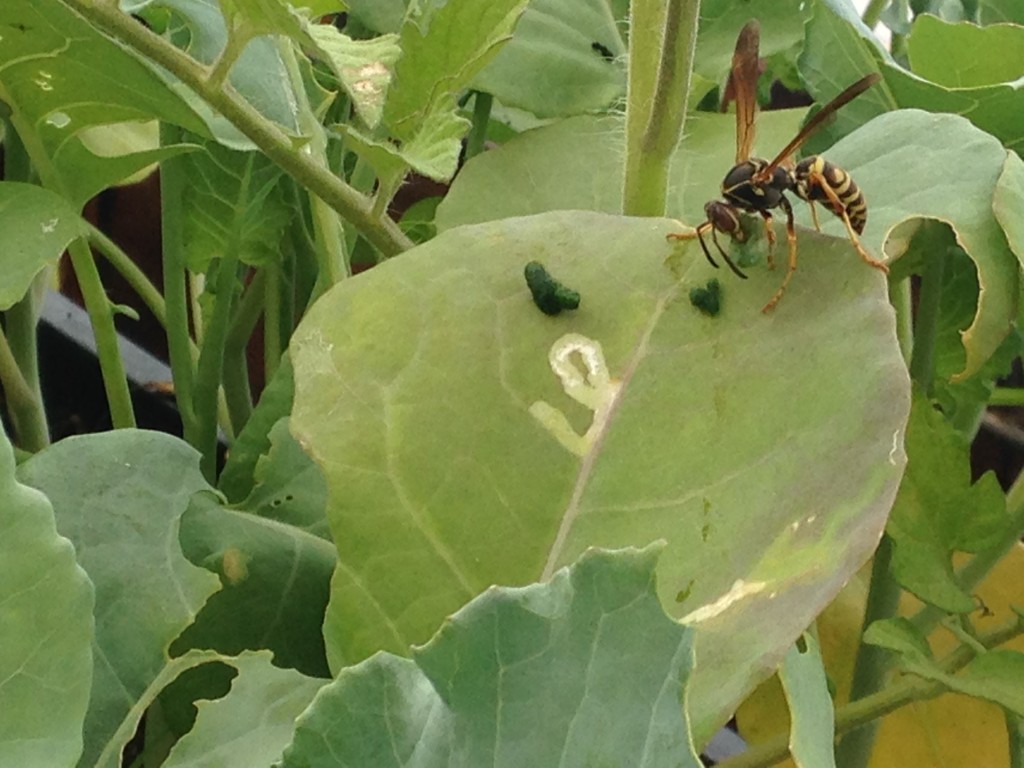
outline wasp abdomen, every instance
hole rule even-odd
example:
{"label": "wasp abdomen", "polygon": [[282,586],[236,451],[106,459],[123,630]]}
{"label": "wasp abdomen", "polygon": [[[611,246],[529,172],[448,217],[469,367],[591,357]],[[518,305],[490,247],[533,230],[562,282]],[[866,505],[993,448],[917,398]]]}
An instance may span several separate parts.
{"label": "wasp abdomen", "polygon": [[[824,203],[836,216],[841,217],[844,209],[854,231],[858,234],[862,234],[867,218],[867,209],[864,195],[849,173],[819,156],[811,156],[799,162],[794,172],[796,194],[805,200]],[[821,186],[826,183],[841,203],[841,208],[837,208],[832,199]]]}

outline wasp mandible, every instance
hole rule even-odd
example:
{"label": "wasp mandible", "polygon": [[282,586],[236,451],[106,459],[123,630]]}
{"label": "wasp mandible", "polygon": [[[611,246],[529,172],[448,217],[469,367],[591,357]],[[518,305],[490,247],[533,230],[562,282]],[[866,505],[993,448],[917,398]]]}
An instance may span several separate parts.
{"label": "wasp mandible", "polygon": [[793,209],[785,194],[790,191],[810,204],[815,227],[820,229],[814,202],[820,202],[844,222],[850,241],[864,262],[887,273],[886,263],[870,256],[858,239],[868,219],[864,195],[848,173],[820,156],[809,156],[793,166],[791,157],[831,115],[880,80],[879,74],[870,74],[853,83],[811,118],[793,139],[771,162],[750,156],[756,133],[757,100],[756,89],[759,73],[759,23],[753,19],[744,26],[738,37],[726,92],[734,96],[736,103],[736,155],[734,167],[726,174],[721,186],[722,199],[708,202],[704,207],[706,220],[690,233],[673,233],[666,236],[671,239],[687,239],[697,237],[709,262],[718,267],[704,239],[704,234],[709,232],[716,248],[732,271],[742,278],[747,278],[720,245],[716,232],[721,232],[742,243],[746,236],[739,218],[739,211],[759,214],[763,219],[769,246],[768,265],[774,269],[775,236],[771,210],[781,208],[785,215],[788,246],[788,264],[786,276],[775,294],[762,310],[766,313],[772,311],[782,297],[796,270],[797,248]]}

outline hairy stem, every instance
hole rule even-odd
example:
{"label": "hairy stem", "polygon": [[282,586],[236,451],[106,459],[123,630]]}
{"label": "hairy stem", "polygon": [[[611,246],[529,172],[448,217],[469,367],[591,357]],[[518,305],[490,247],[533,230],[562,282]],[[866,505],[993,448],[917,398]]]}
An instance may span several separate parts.
{"label": "hairy stem", "polygon": [[630,45],[626,119],[626,154],[622,209],[624,214],[642,216],[663,216],[666,212],[669,172],[672,155],[682,134],[689,94],[700,6],[700,0],[633,0],[631,37],[633,41],[656,39],[661,41],[658,47],[636,44]]}

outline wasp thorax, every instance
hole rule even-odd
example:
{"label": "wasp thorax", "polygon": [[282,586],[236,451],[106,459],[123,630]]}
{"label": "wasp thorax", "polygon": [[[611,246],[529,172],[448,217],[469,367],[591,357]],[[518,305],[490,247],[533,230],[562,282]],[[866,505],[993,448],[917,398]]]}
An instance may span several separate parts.
{"label": "wasp thorax", "polygon": [[736,165],[728,172],[722,183],[722,193],[729,202],[750,212],[767,210],[778,206],[784,192],[792,187],[794,183],[792,175],[789,171],[781,167],[774,168],[769,179],[763,181],[754,179],[769,164],[761,159],[753,158]]}

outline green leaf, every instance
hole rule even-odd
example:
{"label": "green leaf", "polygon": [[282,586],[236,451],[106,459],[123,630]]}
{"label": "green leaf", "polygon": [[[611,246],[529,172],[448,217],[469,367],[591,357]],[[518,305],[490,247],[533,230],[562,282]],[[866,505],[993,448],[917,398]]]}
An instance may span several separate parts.
{"label": "green leaf", "polygon": [[82,749],[82,733],[93,670],[92,648],[94,591],[91,581],[75,561],[73,545],[56,531],[53,509],[44,495],[15,481],[14,453],[5,435],[0,430],[0,712],[0,764],[25,768],[54,768],[75,766]]}
{"label": "green leaf", "polygon": [[195,727],[174,746],[162,768],[250,768],[269,765],[279,759],[292,737],[296,720],[326,681],[307,677],[289,669],[280,669],[272,665],[270,653],[243,653],[235,659],[222,659],[237,669],[238,673],[227,696],[216,700],[199,702]]}
{"label": "green leaf", "polygon": [[949,684],[951,689],[997,704],[1018,716],[1024,716],[1024,653],[1007,649],[994,649],[980,655],[964,668]]}
{"label": "green leaf", "polygon": [[998,180],[993,199],[993,208],[994,214],[1005,234],[1012,250],[1024,267],[1024,161],[1016,153],[1007,153],[1004,166]]}
{"label": "green leaf", "polygon": [[[229,82],[243,98],[265,117],[277,123],[291,134],[299,134],[295,95],[292,91],[289,78],[274,39],[269,36],[253,39],[243,50],[230,74]],[[223,50],[228,38],[227,27],[217,0],[121,0],[123,5],[130,5],[132,13],[156,20],[160,9],[172,11],[177,22],[188,30],[186,52],[203,64],[211,65]],[[252,143],[219,114],[213,113],[206,104],[176,82],[174,88],[181,91],[190,104],[203,118],[208,128],[220,143],[241,150],[253,149]],[[208,131],[185,126],[194,132],[204,133]]]}
{"label": "green leaf", "polygon": [[157,160],[178,152],[181,148],[167,148],[110,159],[96,156],[85,147],[77,134],[95,126],[157,118],[200,132],[205,130],[203,123],[183,99],[168,89],[153,70],[98,32],[57,0],[5,0],[0,6],[0,100],[8,105],[31,129],[54,166],[70,200],[79,207],[99,191],[118,182]]}
{"label": "green leaf", "polygon": [[569,4],[555,0],[534,0],[525,11],[512,39],[473,80],[474,89],[495,95],[504,105],[526,110],[540,117],[559,117],[604,109],[624,95],[626,83],[623,58],[626,50],[615,18],[609,12],[607,0],[586,0]]}
{"label": "green leaf", "polygon": [[692,631],[666,618],[655,593],[654,573],[659,547],[620,552],[589,551],[572,567],[558,571],[549,582],[518,589],[492,588],[450,618],[436,636],[409,661],[382,654],[342,671],[320,694],[298,723],[294,743],[286,750],[283,768],[325,768],[337,766],[470,766],[627,765],[647,768],[701,766],[689,740],[683,693],[692,665]]}
{"label": "green leaf", "polygon": [[892,510],[886,532],[893,540],[893,574],[902,586],[923,600],[951,612],[967,613],[975,609],[975,601],[957,584],[951,558],[954,551],[976,552],[1004,539],[1008,522],[1005,499],[995,475],[989,472],[972,486],[967,443],[923,397],[915,397],[906,436],[908,467]]}
{"label": "green leaf", "polygon": [[212,494],[196,495],[181,520],[181,540],[184,553],[193,561],[220,575],[223,588],[212,597],[194,622],[173,645],[175,653],[188,648],[211,648],[226,653],[265,648],[274,652],[277,663],[316,676],[328,676],[322,628],[336,556],[332,543],[323,534],[324,492],[298,497],[277,487],[256,488],[253,493],[276,494],[266,508],[247,502],[234,509],[222,506]]}
{"label": "green leaf", "polygon": [[292,207],[287,203],[280,181],[283,173],[282,169],[260,152],[232,150],[211,141],[204,144],[204,151],[193,153],[183,160],[189,181],[182,196],[185,209],[184,238],[186,245],[186,264],[193,272],[206,272],[214,259],[229,257],[236,258],[247,264],[256,266],[280,260],[280,242],[294,214]]}
{"label": "green leaf", "polygon": [[[311,309],[292,340],[296,393],[291,430],[324,470],[329,490],[328,515],[340,557],[324,632],[333,669],[386,648],[399,653],[431,636],[444,617],[492,584],[525,584],[547,577],[591,546],[636,546],[664,537],[671,544],[660,565],[663,602],[698,625],[698,678],[690,702],[702,737],[731,710],[875,548],[902,472],[902,430],[908,413],[908,386],[882,276],[858,261],[844,240],[800,233],[808,255],[781,306],[769,317],[759,311],[781,278],[762,269],[724,286],[723,312],[709,319],[690,305],[686,293],[715,274],[697,246],[676,250],[664,239],[677,222],[562,212],[453,230],[328,292]],[[551,319],[535,309],[522,275],[530,260],[538,260],[582,296],[581,309]],[[786,378],[751,376],[757,370],[787,370]]]}
{"label": "green leaf", "polygon": [[907,44],[907,53],[914,73],[938,85],[948,88],[974,88],[1015,81],[1024,77],[1024,27],[1009,24],[986,27],[964,22],[952,24],[928,14],[921,14],[915,20]]}
{"label": "green leaf", "polygon": [[217,0],[232,36],[237,36],[246,40],[260,36],[271,35],[283,35],[304,44],[310,43],[311,39],[304,23],[305,19],[295,12],[289,4],[283,0]]}
{"label": "green leaf", "polygon": [[[818,99],[823,95],[822,84],[842,87],[871,71],[880,71],[884,77],[884,88],[872,89],[873,98],[859,98],[840,113],[840,120],[846,115],[863,123],[868,115],[895,108],[916,108],[935,113],[961,114],[976,126],[999,139],[1007,148],[1019,152],[1024,151],[1024,126],[1017,116],[1024,112],[1024,80],[969,88],[946,88],[897,66],[879,44],[877,38],[858,20],[855,24],[834,12],[832,2],[820,2],[807,27],[807,44],[800,60],[801,72],[810,92]],[[811,147],[816,152],[823,145],[817,144]],[[844,51],[843,56],[836,56],[836,51]],[[956,167],[964,166],[961,160]],[[832,135],[826,129],[823,134]]]}
{"label": "green leaf", "polygon": [[980,23],[987,25],[999,23],[1009,23],[1024,24],[1024,7],[1015,0],[979,0],[979,11]]}
{"label": "green leaf", "polygon": [[3,254],[4,276],[0,284],[0,310],[9,309],[26,294],[34,279],[45,267],[55,264],[71,241],[87,234],[88,229],[75,208],[57,194],[34,185],[11,182],[0,182],[0,250]]}
{"label": "green leaf", "polygon": [[[461,135],[469,123],[456,116],[455,98],[508,40],[515,25],[527,4],[527,0],[467,0],[443,3],[434,1],[415,8],[406,19],[401,29],[401,47],[403,54],[396,67],[396,78],[385,107],[385,123],[394,136],[404,143],[420,137],[425,142],[442,141],[441,153],[451,159],[452,132],[457,125]],[[449,177],[455,173],[455,163],[449,160],[443,176]],[[433,155],[429,147],[421,147],[416,155]]]}
{"label": "green leaf", "polygon": [[796,0],[778,0],[769,4],[759,4],[755,10],[748,4],[735,2],[731,0],[704,0],[701,5],[701,17],[695,61],[695,72],[714,82],[722,82],[730,69],[738,32],[755,15],[761,24],[760,57],[768,58],[787,52],[801,44],[804,36],[804,25],[808,9],[807,5]]}
{"label": "green leaf", "polygon": [[900,654],[908,668],[917,671],[924,669],[939,670],[934,662],[931,649],[927,639],[911,621],[903,617],[874,621],[865,631],[864,642],[891,650]]}
{"label": "green leaf", "polygon": [[406,11],[406,0],[347,0],[351,15],[368,28],[379,33],[394,33],[400,30]]}
{"label": "green leaf", "polygon": [[[474,157],[462,169],[437,210],[436,223],[440,232],[459,225],[561,209],[575,209],[615,213],[621,210],[622,153],[623,120],[611,117],[579,116],[525,133],[499,148]],[[734,134],[735,117],[697,112],[687,118],[686,137],[673,161],[670,182],[669,212],[685,221],[696,222],[704,218],[703,204],[720,195],[719,183],[733,163],[735,153]],[[759,121],[758,144],[764,154],[784,145],[798,130],[803,110],[762,113]]]}
{"label": "green leaf", "polygon": [[187,561],[178,544],[178,520],[193,493],[207,487],[198,468],[198,453],[178,439],[159,433],[127,429],[67,439],[39,453],[18,468],[20,480],[43,491],[53,503],[58,531],[74,543],[79,562],[96,586],[96,626],[94,679],[85,728],[85,748],[80,766],[116,767],[121,748],[134,732],[148,696],[156,694],[152,687],[168,667],[166,649],[218,587],[217,578]]}
{"label": "green leaf", "polygon": [[385,100],[393,75],[394,64],[402,54],[397,35],[385,35],[369,40],[355,40],[343,34],[331,25],[312,25],[309,30],[318,51],[323,55],[351,101],[363,123],[369,128],[375,128],[382,119]]}
{"label": "green leaf", "polygon": [[240,502],[252,491],[257,463],[261,457],[269,451],[271,446],[270,430],[291,412],[294,393],[293,375],[290,355],[286,352],[282,357],[279,367],[265,388],[256,407],[232,446],[218,481],[218,489],[232,502]]}
{"label": "green leaf", "polygon": [[835,766],[834,743],[835,736],[833,703],[829,692],[827,678],[817,640],[806,632],[788,652],[779,670],[779,675],[789,708],[791,721],[790,751],[797,768],[827,768]]}

